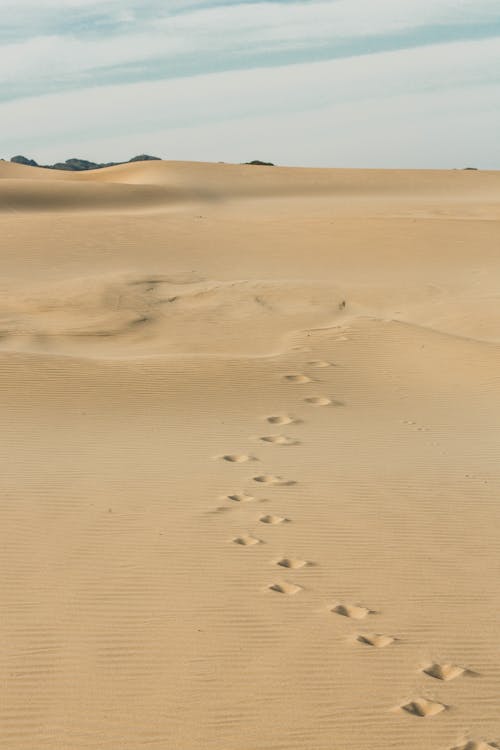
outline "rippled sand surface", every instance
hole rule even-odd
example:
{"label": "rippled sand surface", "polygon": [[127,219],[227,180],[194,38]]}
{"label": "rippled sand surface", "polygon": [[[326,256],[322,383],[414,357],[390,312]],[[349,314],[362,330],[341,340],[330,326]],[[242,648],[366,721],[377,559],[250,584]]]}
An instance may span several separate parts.
{"label": "rippled sand surface", "polygon": [[84,174],[53,172],[0,162],[0,413],[2,421],[0,519],[0,665],[1,669],[0,748],[7,750],[401,750],[486,750],[500,747],[500,547],[497,539],[500,521],[500,175],[496,173],[294,169],[169,162],[136,163]]}

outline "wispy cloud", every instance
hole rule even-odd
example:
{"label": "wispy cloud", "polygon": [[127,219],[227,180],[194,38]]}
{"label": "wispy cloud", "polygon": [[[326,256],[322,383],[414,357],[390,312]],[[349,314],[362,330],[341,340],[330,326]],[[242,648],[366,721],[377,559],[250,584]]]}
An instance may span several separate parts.
{"label": "wispy cloud", "polygon": [[440,0],[408,0],[404,4],[397,0],[354,0],[283,2],[168,2],[149,0],[122,2],[118,0],[46,0],[42,9],[30,0],[0,0],[0,9],[7,20],[2,27],[9,40],[0,47],[0,99],[4,100],[83,86],[178,77],[206,72],[266,66],[309,60],[330,59],[377,51],[418,46],[445,39],[452,40],[500,34],[500,5],[492,0]]}

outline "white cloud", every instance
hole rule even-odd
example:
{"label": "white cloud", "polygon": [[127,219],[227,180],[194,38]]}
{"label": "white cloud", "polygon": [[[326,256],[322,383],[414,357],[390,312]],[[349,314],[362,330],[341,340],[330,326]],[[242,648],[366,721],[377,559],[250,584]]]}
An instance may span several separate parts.
{"label": "white cloud", "polygon": [[237,4],[227,7],[204,8],[159,22],[179,32],[188,31],[203,34],[216,32],[220,34],[230,29],[238,34],[248,31],[269,34],[273,38],[287,37],[302,38],[332,35],[336,37],[353,36],[369,36],[400,31],[426,25],[453,23],[487,23],[494,19],[500,20],[500,10],[497,0],[408,0],[379,0],[375,3],[371,0],[318,0],[311,2],[293,2],[287,3],[257,2],[250,4]]}
{"label": "white cloud", "polygon": [[58,81],[62,82],[70,76],[79,73],[84,77],[90,72],[103,68],[129,64],[155,58],[168,52],[168,57],[174,57],[180,53],[189,51],[189,40],[172,38],[168,42],[168,50],[163,36],[144,33],[111,37],[106,40],[82,40],[69,35],[62,37],[39,37],[15,44],[5,45],[0,49],[0,84],[4,82],[14,83],[29,76],[32,83],[49,79],[53,83]]}
{"label": "white cloud", "polygon": [[170,158],[240,161],[249,158],[264,158],[290,164],[373,166],[461,166],[470,162],[479,166],[500,167],[497,139],[500,123],[500,91],[494,78],[500,66],[500,39],[458,43],[325,62],[209,75],[159,82],[96,88],[0,104],[0,119],[4,133],[16,134],[8,140],[10,153],[21,152],[43,161],[74,155],[105,160],[125,159],[137,151],[155,151]]}
{"label": "white cloud", "polygon": [[[238,67],[238,54],[243,51],[261,55],[263,63],[278,52],[287,51],[292,59],[294,51],[310,47],[312,55],[323,45],[333,45],[344,38],[385,35],[421,27],[450,23],[485,23],[500,18],[500,7],[497,0],[385,0],[347,0],[280,3],[266,2],[196,9],[176,15],[170,15],[179,3],[159,3],[155,0],[148,7],[157,10],[157,16],[140,21],[140,6],[136,0],[125,3],[109,0],[103,4],[88,0],[44,0],[44,11],[60,9],[63,15],[70,9],[98,9],[106,12],[117,22],[125,23],[125,32],[101,37],[78,36],[77,32],[34,37],[0,47],[0,84],[9,85],[9,92],[26,91],[27,81],[33,90],[65,85],[75,86],[86,85],[98,72],[113,69],[115,76],[120,67],[135,66],[161,60],[179,65],[179,55],[190,55],[192,60],[202,66],[204,56],[215,53],[220,63],[230,68]],[[11,7],[14,14],[22,7],[24,19],[28,17],[28,8],[35,7],[31,0],[0,0],[0,9]]]}

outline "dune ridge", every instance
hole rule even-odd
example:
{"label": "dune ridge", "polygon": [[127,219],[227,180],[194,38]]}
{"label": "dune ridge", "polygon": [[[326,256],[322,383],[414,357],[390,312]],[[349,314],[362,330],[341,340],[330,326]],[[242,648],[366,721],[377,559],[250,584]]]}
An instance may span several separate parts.
{"label": "dune ridge", "polygon": [[[313,282],[246,280],[229,281],[201,280],[192,275],[119,274],[100,277],[79,277],[56,283],[34,284],[20,292],[5,279],[0,285],[0,351],[22,351],[98,358],[189,355],[246,356],[273,356],[287,351],[291,339],[304,331],[343,329],[365,319],[383,321],[392,320],[401,324],[426,328],[453,336],[493,343],[500,341],[500,315],[494,294],[480,295],[466,291],[460,295],[452,284],[448,289],[423,288],[416,291],[414,300],[397,305],[405,310],[394,310],[394,298],[385,298],[381,289],[376,296],[364,287],[338,288],[324,281]],[[282,375],[290,383],[314,382],[314,377],[293,373]],[[328,363],[320,361],[315,367],[320,372]]]}

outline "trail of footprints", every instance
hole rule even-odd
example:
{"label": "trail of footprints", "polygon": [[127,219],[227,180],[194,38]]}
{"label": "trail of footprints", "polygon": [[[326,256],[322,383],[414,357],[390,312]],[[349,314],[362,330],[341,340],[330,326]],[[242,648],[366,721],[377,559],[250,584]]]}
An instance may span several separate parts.
{"label": "trail of footprints", "polygon": [[[420,696],[392,709],[402,714],[420,718],[428,718],[437,716],[450,708],[447,704]],[[467,675],[478,675],[473,671],[461,666],[449,663],[433,663],[420,670],[426,676],[441,682],[448,682]],[[346,602],[337,602],[330,609],[331,613],[355,621],[365,621],[378,612],[365,606]],[[385,649],[401,640],[394,636],[375,632],[364,632],[356,634],[355,641],[363,646],[378,649]],[[256,474],[252,479],[254,483],[271,486],[288,486],[296,484],[295,480],[272,474]],[[269,585],[268,590],[282,595],[293,596],[304,590],[302,586],[290,581],[280,580]],[[273,561],[275,565],[290,571],[298,571],[315,563],[298,558],[286,557]],[[262,443],[281,446],[293,446],[300,445],[300,441],[284,434],[263,435],[259,439]],[[464,743],[449,750],[500,750],[500,745],[479,740],[469,740]],[[301,420],[287,414],[267,415],[266,420],[269,425],[278,427],[301,424]],[[308,395],[302,401],[312,407],[324,407],[343,403],[322,395]],[[302,373],[292,373],[281,376],[284,384],[306,385],[314,382],[314,378]],[[228,502],[236,504],[259,501],[254,495],[243,491],[223,496]],[[292,519],[269,513],[259,516],[258,521],[265,525],[276,526],[289,523]],[[250,534],[242,534],[231,541],[240,547],[253,547],[262,543],[262,540]],[[226,454],[219,458],[229,463],[243,463],[259,460],[251,454]],[[327,368],[333,366],[331,362],[323,360],[314,360],[307,363],[311,368]]]}

